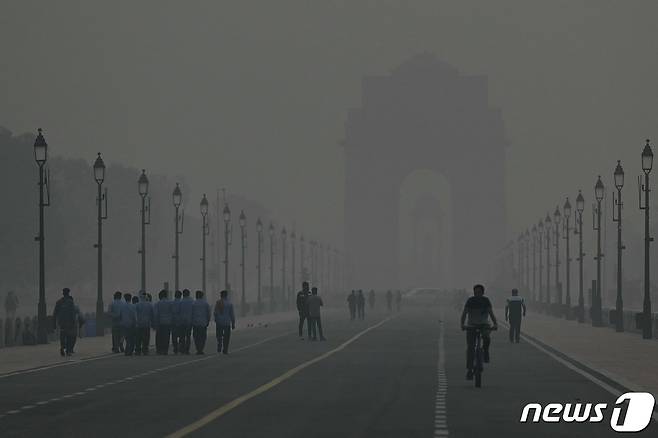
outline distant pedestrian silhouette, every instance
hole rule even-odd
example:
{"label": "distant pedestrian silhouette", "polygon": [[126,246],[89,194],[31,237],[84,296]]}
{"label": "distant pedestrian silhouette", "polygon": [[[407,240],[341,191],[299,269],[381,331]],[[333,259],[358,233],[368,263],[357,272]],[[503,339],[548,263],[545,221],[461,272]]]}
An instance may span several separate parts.
{"label": "distant pedestrian silhouette", "polygon": [[350,320],[354,320],[356,317],[357,297],[355,292],[353,289],[347,299],[349,311],[350,313]]}
{"label": "distant pedestrian silhouette", "polygon": [[522,319],[526,314],[526,307],[523,298],[518,295],[518,289],[512,289],[512,296],[507,299],[505,310],[505,320],[509,322],[509,341],[515,343],[519,343]]}
{"label": "distant pedestrian silhouette", "polygon": [[374,310],[376,297],[375,295],[375,291],[371,289],[369,293],[369,297],[368,299],[369,303],[369,307],[371,311]]}
{"label": "distant pedestrian silhouette", "polygon": [[216,326],[217,352],[227,355],[229,351],[229,347],[232,329],[235,329],[235,317],[233,305],[228,298],[228,291],[222,290],[220,293],[220,298],[216,303],[214,311],[214,315]]}
{"label": "distant pedestrian silhouette", "polygon": [[359,293],[357,298],[357,302],[358,318],[362,320],[365,318],[365,297],[362,290],[359,290]]}

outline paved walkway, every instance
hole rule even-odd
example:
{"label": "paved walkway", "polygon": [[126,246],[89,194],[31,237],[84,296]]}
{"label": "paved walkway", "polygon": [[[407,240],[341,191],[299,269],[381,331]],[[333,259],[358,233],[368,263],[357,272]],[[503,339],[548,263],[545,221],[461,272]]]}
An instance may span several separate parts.
{"label": "paved walkway", "polygon": [[[631,390],[651,392],[658,400],[658,374],[655,369],[658,359],[658,340],[643,340],[640,335],[633,333],[617,333],[614,329],[606,327],[595,328],[587,324],[580,324],[576,321],[560,319],[540,314],[528,312],[522,326],[522,332],[542,342]],[[500,320],[504,322],[504,309],[499,309],[495,312]]]}
{"label": "paved walkway", "polygon": [[[104,337],[86,337],[77,339],[74,357],[68,358],[59,356],[59,343],[55,342],[45,345],[9,347],[0,349],[0,376],[32,369],[64,365],[68,363],[95,359],[101,357],[111,355],[111,336],[108,332]],[[265,328],[272,324],[288,321],[297,320],[297,312],[281,312],[277,313],[237,318],[237,330],[243,329],[247,330]],[[214,330],[215,326],[211,325],[210,330]],[[153,334],[151,339],[155,339]]]}

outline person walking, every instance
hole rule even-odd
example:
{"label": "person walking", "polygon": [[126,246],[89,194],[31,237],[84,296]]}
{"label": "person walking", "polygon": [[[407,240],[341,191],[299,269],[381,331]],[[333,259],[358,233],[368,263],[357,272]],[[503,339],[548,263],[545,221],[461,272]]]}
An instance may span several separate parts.
{"label": "person walking", "polygon": [[74,352],[74,348],[76,340],[78,326],[84,324],[79,308],[74,302],[73,297],[70,297],[70,288],[64,288],[62,292],[63,296],[56,302],[53,314],[53,319],[55,323],[55,330],[59,325],[60,331],[60,356],[71,356]]}
{"label": "person walking", "polygon": [[142,355],[140,354],[149,355],[150,332],[153,321],[153,308],[150,302],[148,302],[145,291],[140,291],[140,295],[138,303],[136,305],[136,314],[137,318],[136,331],[136,342],[135,351],[136,355]]}
{"label": "person walking", "polygon": [[356,294],[354,290],[352,290],[350,295],[348,296],[347,300],[350,314],[350,318],[353,322],[354,318],[355,320],[356,314],[357,298]]}
{"label": "person walking", "polygon": [[112,324],[112,352],[115,353],[124,352],[123,339],[121,335],[120,316],[120,309],[124,303],[122,291],[117,291],[114,293],[113,300],[109,305],[108,312],[111,316]]}
{"label": "person walking", "polygon": [[318,291],[317,287],[313,287],[307,301],[308,307],[308,317],[312,337],[309,337],[309,341],[317,341],[317,335],[319,334],[320,341],[326,341],[326,340],[323,334],[321,319],[321,308],[323,304],[322,298],[318,296]]}
{"label": "person walking", "polygon": [[365,297],[362,290],[359,290],[359,293],[357,299],[358,318],[362,320],[365,319]]}
{"label": "person walking", "polygon": [[509,340],[513,343],[519,343],[522,319],[526,314],[526,307],[523,298],[518,295],[518,289],[512,289],[512,296],[507,299],[505,310],[505,321],[509,321]]}
{"label": "person walking", "polygon": [[310,323],[308,320],[308,308],[307,301],[310,295],[309,283],[305,281],[302,284],[302,290],[297,293],[296,302],[296,306],[298,311],[299,317],[298,332],[300,340],[303,340],[303,329],[305,320],[307,324],[308,337],[310,338],[311,334],[311,330]]}
{"label": "person walking", "polygon": [[156,330],[156,353],[160,355],[168,355],[169,341],[171,334],[171,328],[173,320],[172,304],[170,300],[168,300],[168,293],[166,289],[164,289],[159,292],[159,301],[154,306],[154,326]]}
{"label": "person walking", "polygon": [[190,295],[190,289],[184,289],[182,295],[183,296],[180,305],[180,311],[179,315],[180,323],[179,327],[180,329],[180,341],[179,350],[181,354],[190,355],[190,349],[192,326],[192,307],[194,301]]}
{"label": "person walking", "polygon": [[194,341],[197,355],[202,355],[204,352],[207,335],[207,330],[210,320],[211,314],[209,305],[204,297],[204,293],[200,290],[196,291],[196,298],[192,305],[192,319],[191,317]]}
{"label": "person walking", "polygon": [[231,330],[235,328],[235,318],[233,305],[228,298],[228,293],[225,289],[220,292],[220,298],[216,303],[214,311],[214,315],[216,326],[217,352],[227,355],[228,353],[231,334]]}
{"label": "person walking", "polygon": [[371,289],[371,290],[369,293],[369,297],[368,299],[369,303],[369,307],[371,311],[374,310],[375,304],[375,299],[376,299],[375,295],[375,291]]}
{"label": "person walking", "polygon": [[135,349],[135,335],[137,320],[136,308],[132,300],[133,296],[129,293],[125,293],[124,296],[125,304],[120,309],[120,324],[122,336],[125,340],[125,349],[124,354],[127,356],[132,356]]}
{"label": "person walking", "polygon": [[181,312],[181,303],[182,293],[180,290],[176,290],[174,295],[174,299],[171,304],[173,317],[171,333],[173,352],[174,354],[178,354],[181,350],[182,337]]}
{"label": "person walking", "polygon": [[19,301],[18,298],[13,290],[12,290],[7,293],[5,300],[5,304],[6,318],[9,320],[13,320],[16,316],[16,312],[19,305]]}

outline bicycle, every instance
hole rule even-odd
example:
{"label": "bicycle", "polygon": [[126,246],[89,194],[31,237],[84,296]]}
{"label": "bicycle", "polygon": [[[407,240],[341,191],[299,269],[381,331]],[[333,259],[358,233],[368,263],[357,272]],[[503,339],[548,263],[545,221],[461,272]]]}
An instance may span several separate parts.
{"label": "bicycle", "polygon": [[473,368],[474,383],[475,387],[480,388],[482,384],[482,373],[484,369],[484,350],[482,346],[482,335],[484,330],[489,330],[493,331],[498,329],[496,326],[491,327],[487,326],[478,326],[474,327],[476,342],[474,357]]}

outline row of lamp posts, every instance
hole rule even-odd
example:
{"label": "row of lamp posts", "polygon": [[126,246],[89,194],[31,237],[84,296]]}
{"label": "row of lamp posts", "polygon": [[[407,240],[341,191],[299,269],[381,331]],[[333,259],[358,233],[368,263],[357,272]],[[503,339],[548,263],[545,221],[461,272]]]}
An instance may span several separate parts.
{"label": "row of lamp posts", "polygon": [[[554,305],[560,315],[571,316],[571,263],[570,244],[572,207],[567,197],[561,211],[558,205],[551,218],[550,213],[542,220],[520,234],[517,240],[518,247],[517,270],[520,283],[528,289],[532,288],[534,298],[541,304]],[[649,140],[647,140],[641,155],[642,168],[644,176],[638,177],[639,208],[644,211],[645,220],[644,241],[644,284],[642,318],[642,334],[645,339],[652,338],[652,319],[650,287],[650,243],[654,240],[650,235],[649,194],[649,175],[652,169],[653,155]],[[613,191],[613,220],[617,225],[617,273],[615,311],[615,329],[620,332],[624,330],[622,280],[622,253],[625,248],[622,238],[622,189],[624,185],[624,170],[619,160],[613,174],[616,193]],[[605,187],[599,175],[594,187],[595,203],[592,210],[593,220],[592,228],[596,233],[596,280],[592,282],[591,305],[591,321],[594,326],[603,326],[601,289],[602,279],[601,261],[604,256],[601,245],[601,227],[602,211],[601,206],[605,193]],[[578,237],[578,296],[577,317],[580,322],[584,322],[585,318],[583,267],[585,253],[583,251],[583,216],[585,201],[580,190],[576,199],[573,233]],[[560,280],[560,227],[562,229],[565,246],[566,293],[564,303],[562,293],[562,284]],[[554,267],[555,291],[555,302],[551,304],[551,267]],[[532,252],[532,283],[530,279],[530,252]],[[554,263],[551,260],[551,246],[555,247]],[[544,250],[546,260],[544,272]]]}
{"label": "row of lamp posts", "polygon": [[[39,286],[37,342],[47,344],[47,312],[45,292],[45,247],[44,208],[50,205],[49,186],[49,173],[46,165],[48,157],[48,145],[40,128],[34,143],[34,157],[39,169],[39,234],[34,239],[39,242]],[[99,152],[93,166],[94,178],[97,184],[97,241],[94,246],[97,250],[97,292],[96,315],[104,314],[103,287],[103,221],[107,219],[107,188],[103,189],[106,166]],[[139,250],[141,266],[140,275],[140,290],[146,291],[146,226],[150,224],[150,207],[149,182],[146,172],[143,168],[138,180],[138,191],[141,201],[140,217],[141,223],[140,246]],[[174,270],[175,290],[180,288],[180,236],[183,232],[184,221],[183,196],[178,182],[172,194],[172,199],[175,212],[175,225]],[[209,204],[205,193],[200,203],[200,211],[202,218],[202,233],[201,278],[202,290],[206,290],[207,269],[206,262],[206,240],[210,230],[208,219]],[[246,311],[246,300],[245,261],[247,245],[247,218],[242,210],[239,218],[241,245],[241,309],[243,316]],[[225,245],[224,252],[224,287],[229,290],[229,248],[231,244],[231,213],[228,203],[225,202],[223,212]],[[257,231],[257,312],[262,312],[262,285],[261,276],[263,243],[263,224],[259,217],[256,223]],[[281,248],[282,292],[286,301],[291,305],[293,300],[292,295],[286,297],[286,249],[288,245],[288,235],[284,226],[281,231]],[[275,226],[271,222],[269,227],[270,245],[270,304],[273,310],[275,305],[274,284]],[[296,232],[290,234],[292,265],[292,285],[295,286],[296,262]],[[319,266],[316,259],[318,242],[311,241],[311,264],[314,284],[317,280],[315,269]],[[305,274],[305,240],[303,235],[299,238],[300,252],[300,276]],[[340,271],[340,252],[334,249],[335,255],[334,268],[337,282],[344,277]],[[104,333],[103,318],[96,318],[96,335],[101,337]],[[326,255],[327,264],[331,264],[331,254]],[[330,268],[327,266],[327,284],[330,277]],[[327,246],[327,252],[332,250]]]}

